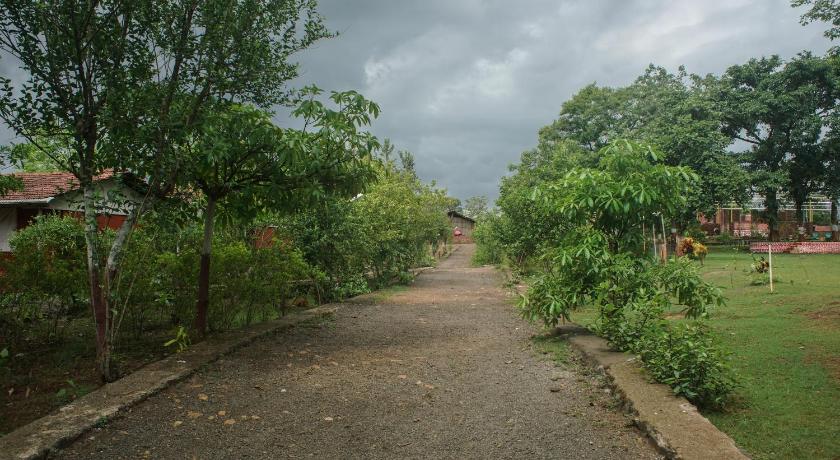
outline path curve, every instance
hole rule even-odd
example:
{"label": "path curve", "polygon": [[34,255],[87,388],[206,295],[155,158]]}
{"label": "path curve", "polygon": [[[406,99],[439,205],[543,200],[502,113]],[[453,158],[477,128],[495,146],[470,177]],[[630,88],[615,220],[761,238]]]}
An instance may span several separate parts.
{"label": "path curve", "polygon": [[420,277],[410,288],[387,296],[376,294],[355,299],[339,308],[334,321],[290,330],[224,357],[187,381],[174,386],[140,404],[124,416],[92,432],[62,452],[61,458],[267,458],[572,458],[617,459],[660,458],[627,417],[609,408],[611,399],[576,370],[563,368],[535,353],[528,339],[539,330],[518,318],[494,268],[470,268],[469,263],[474,247],[463,244],[454,255]]}

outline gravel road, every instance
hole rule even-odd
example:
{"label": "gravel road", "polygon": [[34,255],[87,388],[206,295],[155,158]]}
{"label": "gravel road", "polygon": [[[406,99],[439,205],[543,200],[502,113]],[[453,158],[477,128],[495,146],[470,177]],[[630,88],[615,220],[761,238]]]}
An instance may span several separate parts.
{"label": "gravel road", "polygon": [[529,338],[540,330],[520,319],[493,268],[470,268],[471,245],[464,245],[437,268],[422,274],[409,289],[366,296],[341,305],[333,320],[292,329],[258,342],[212,364],[191,378],[145,401],[118,419],[93,431],[60,453],[59,458],[269,459],[284,458],[542,458],[607,459],[660,458],[626,416],[616,411],[609,395],[575,365],[557,365],[533,349]]}

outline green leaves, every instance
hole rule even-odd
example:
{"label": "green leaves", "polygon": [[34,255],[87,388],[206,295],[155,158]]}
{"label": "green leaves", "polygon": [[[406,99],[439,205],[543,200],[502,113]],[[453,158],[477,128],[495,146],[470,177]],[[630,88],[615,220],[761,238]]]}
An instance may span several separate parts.
{"label": "green leaves", "polygon": [[621,250],[634,250],[641,232],[641,223],[643,219],[652,220],[653,214],[664,213],[666,218],[677,217],[685,203],[685,197],[693,192],[698,177],[687,168],[650,163],[651,159],[659,158],[656,151],[642,144],[621,140],[603,149],[599,154],[602,158],[599,169],[579,168],[572,169],[561,180],[534,188],[531,195],[536,199],[535,204],[548,214],[554,213],[574,226],[589,225],[598,230],[609,239],[609,246]]}

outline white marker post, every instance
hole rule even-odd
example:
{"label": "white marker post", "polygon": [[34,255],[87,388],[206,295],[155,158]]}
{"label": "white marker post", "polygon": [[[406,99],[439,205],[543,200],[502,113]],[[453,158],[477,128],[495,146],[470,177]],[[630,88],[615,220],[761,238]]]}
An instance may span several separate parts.
{"label": "white marker post", "polygon": [[768,243],[768,264],[770,291],[772,294],[774,290],[773,284],[773,280],[772,257],[772,243]]}
{"label": "white marker post", "polygon": [[654,256],[657,261],[658,261],[658,252],[657,248],[656,231],[655,225],[656,224],[652,225],[652,236],[653,244]]}

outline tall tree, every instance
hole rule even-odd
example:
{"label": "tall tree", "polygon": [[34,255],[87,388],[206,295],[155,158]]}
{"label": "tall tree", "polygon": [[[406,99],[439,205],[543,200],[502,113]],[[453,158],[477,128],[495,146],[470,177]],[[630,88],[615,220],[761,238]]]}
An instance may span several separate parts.
{"label": "tall tree", "polygon": [[417,177],[416,168],[416,163],[414,155],[410,151],[406,150],[400,150],[398,153],[402,170],[414,177]]}
{"label": "tall tree", "polygon": [[[540,149],[546,151],[559,140],[573,141],[586,150],[597,150],[610,143],[616,136],[640,140],[654,145],[668,155],[661,160],[672,166],[689,166],[702,177],[700,186],[694,191],[678,220],[682,225],[695,221],[697,212],[710,214],[720,206],[734,202],[743,205],[749,200],[747,174],[734,156],[725,151],[731,140],[720,131],[721,115],[715,104],[709,97],[714,79],[689,76],[682,67],[676,74],[652,65],[632,85],[620,88],[604,88],[589,84],[564,104],[558,120],[540,131]],[[589,163],[593,166],[598,160],[595,153]]]}
{"label": "tall tree", "polygon": [[723,132],[732,138],[749,146],[744,158],[752,173],[753,185],[765,199],[764,215],[769,224],[771,241],[779,238],[779,210],[784,194],[793,198],[799,210],[816,185],[819,150],[818,145],[825,117],[832,105],[827,82],[820,82],[826,69],[819,59],[804,53],[786,65],[778,56],[751,60],[744,64],[730,67],[721,78],[719,88],[715,98],[723,113]]}
{"label": "tall tree", "polygon": [[[312,99],[306,100],[294,113],[307,119],[304,125],[314,127],[315,131],[282,130],[271,122],[269,113],[251,107],[221,102],[205,115],[208,119],[196,135],[194,142],[188,143],[184,170],[186,182],[202,192],[205,202],[203,213],[204,223],[204,236],[201,250],[195,328],[201,336],[207,331],[208,321],[210,267],[213,233],[217,209],[220,205],[239,218],[252,218],[261,210],[286,211],[301,201],[308,202],[317,197],[332,194],[348,197],[358,193],[373,174],[367,160],[378,145],[373,135],[358,129],[369,124],[372,117],[378,115],[379,107],[354,92],[334,93],[331,98],[341,109],[333,110]],[[314,98],[320,91],[311,87],[308,91]]]}
{"label": "tall tree", "polygon": [[463,206],[465,215],[477,220],[489,212],[488,204],[488,200],[486,196],[474,196],[466,199]]}
{"label": "tall tree", "polygon": [[297,65],[288,60],[294,53],[329,35],[313,0],[175,0],[170,2],[101,0],[0,0],[0,49],[18,59],[28,78],[22,84],[2,77],[0,96],[0,116],[19,135],[40,148],[36,136],[69,138],[71,147],[57,162],[78,178],[83,191],[91,306],[96,326],[97,365],[103,380],[116,379],[111,363],[111,350],[115,329],[109,303],[121,262],[122,250],[139,216],[149,207],[149,200],[135,203],[106,254],[101,254],[97,241],[95,177],[106,169],[130,171],[149,180],[149,197],[167,193],[181,164],[176,145],[182,145],[204,118],[200,115],[213,99],[266,106],[287,101],[289,93],[284,83],[297,76]]}
{"label": "tall tree", "polygon": [[577,93],[569,100],[563,103],[559,117],[550,125],[543,128],[540,132],[541,141],[550,143],[568,140],[575,141],[583,148],[591,152],[596,152],[609,143],[612,138],[624,132],[626,123],[626,91],[607,87],[599,87],[594,83],[585,87]]}
{"label": "tall tree", "polygon": [[[24,142],[0,147],[0,151],[6,154],[12,164],[16,166],[19,170],[26,172],[49,172],[66,170],[66,168],[56,162],[55,158],[65,158],[69,157],[68,152],[61,152],[60,149],[67,149],[70,144],[67,139],[51,138],[47,139],[38,137],[35,143]],[[44,152],[49,150],[49,154]]]}

